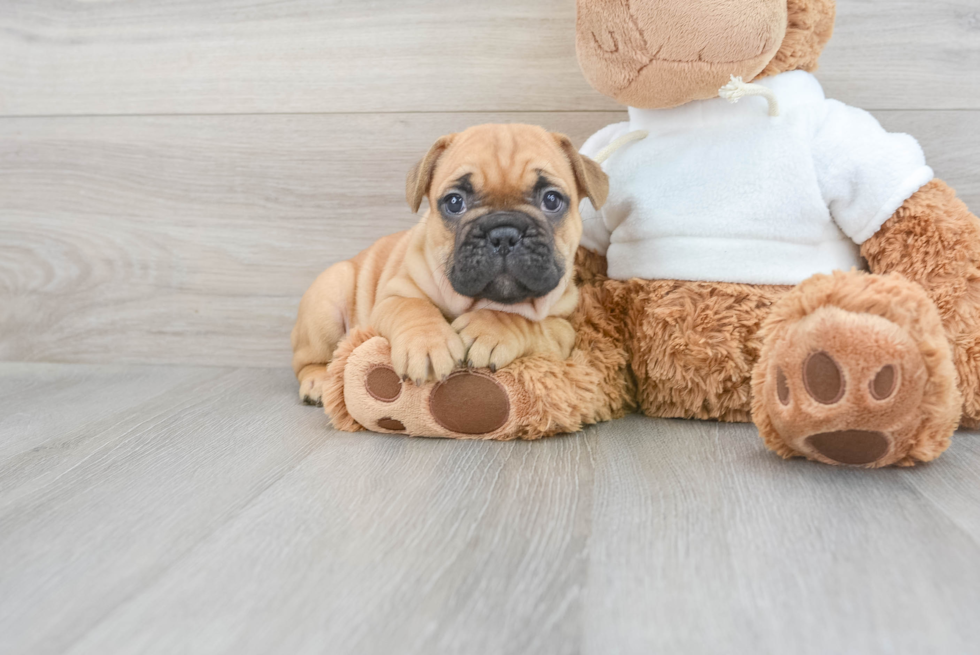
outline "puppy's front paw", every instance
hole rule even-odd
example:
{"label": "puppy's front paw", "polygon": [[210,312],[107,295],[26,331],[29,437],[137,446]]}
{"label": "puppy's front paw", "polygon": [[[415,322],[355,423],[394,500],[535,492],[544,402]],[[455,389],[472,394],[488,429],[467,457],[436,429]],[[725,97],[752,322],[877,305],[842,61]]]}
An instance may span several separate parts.
{"label": "puppy's front paw", "polygon": [[508,365],[524,353],[524,341],[521,335],[510,329],[507,321],[510,317],[487,311],[478,311],[460,316],[453,324],[453,328],[458,331],[467,350],[467,365],[474,368],[488,368],[495,371]]}
{"label": "puppy's front paw", "polygon": [[301,372],[300,381],[300,399],[303,404],[318,407],[322,407],[323,403],[322,399],[324,391],[324,386],[327,382],[328,378],[326,374],[327,366],[309,366]]}
{"label": "puppy's front paw", "polygon": [[402,379],[413,380],[418,387],[430,379],[444,380],[465,359],[466,349],[460,336],[447,324],[438,327],[430,326],[425,329],[408,330],[390,338],[392,362],[394,370]]}
{"label": "puppy's front paw", "polygon": [[576,339],[576,333],[574,328],[568,320],[557,318],[548,318],[545,323],[545,327],[546,337],[544,346],[542,348],[543,351],[551,351],[558,355],[563,359],[568,359],[574,347]]}

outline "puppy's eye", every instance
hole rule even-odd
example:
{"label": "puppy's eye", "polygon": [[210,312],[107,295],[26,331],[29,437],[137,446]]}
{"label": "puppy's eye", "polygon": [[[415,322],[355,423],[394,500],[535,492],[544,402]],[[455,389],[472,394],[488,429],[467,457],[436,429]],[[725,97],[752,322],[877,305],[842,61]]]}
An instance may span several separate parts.
{"label": "puppy's eye", "polygon": [[563,196],[559,193],[555,191],[549,191],[544,196],[542,200],[542,207],[546,212],[555,213],[559,211],[564,207],[565,201]]}
{"label": "puppy's eye", "polygon": [[449,214],[458,215],[464,213],[466,209],[466,204],[464,199],[459,193],[451,193],[443,198],[443,204],[446,210]]}

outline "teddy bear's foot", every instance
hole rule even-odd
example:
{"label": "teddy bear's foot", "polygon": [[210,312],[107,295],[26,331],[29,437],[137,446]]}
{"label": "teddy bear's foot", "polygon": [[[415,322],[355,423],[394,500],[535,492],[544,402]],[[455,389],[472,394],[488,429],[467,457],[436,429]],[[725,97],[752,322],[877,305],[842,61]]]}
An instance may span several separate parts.
{"label": "teddy bear's foot", "polygon": [[517,430],[513,408],[521,393],[508,375],[495,375],[479,370],[458,370],[445,380],[417,386],[409,381],[402,381],[390,366],[390,350],[387,340],[375,336],[358,347],[348,356],[344,373],[344,394],[347,411],[360,426],[376,432],[420,436],[479,439],[513,438]]}
{"label": "teddy bear's foot", "polygon": [[920,407],[928,374],[916,344],[904,330],[882,317],[848,312],[836,307],[822,307],[793,326],[774,350],[766,392],[767,408],[773,424],[787,446],[811,458],[829,463],[853,465],[883,465],[893,463],[904,456],[906,443],[913,439],[921,419]]}
{"label": "teddy bear's foot", "polygon": [[908,465],[937,458],[946,448],[958,421],[961,403],[950,351],[935,307],[917,286],[898,276],[880,277],[853,272],[811,278],[778,302],[766,327],[766,345],[753,375],[753,416],[769,447],[785,456],[802,456],[826,463],[874,468],[891,465]]}

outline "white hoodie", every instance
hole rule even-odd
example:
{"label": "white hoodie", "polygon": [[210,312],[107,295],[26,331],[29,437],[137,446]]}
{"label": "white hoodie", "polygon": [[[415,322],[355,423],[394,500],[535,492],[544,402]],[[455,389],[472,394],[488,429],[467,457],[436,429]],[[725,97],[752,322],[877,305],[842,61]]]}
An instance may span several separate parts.
{"label": "white hoodie", "polygon": [[592,157],[620,136],[636,130],[649,130],[647,139],[624,146],[605,162],[604,169],[610,177],[610,197],[598,213],[587,200],[581,207],[584,224],[583,246],[608,256],[608,274],[615,279],[643,278],[735,282],[757,284],[797,284],[813,274],[862,267],[858,245],[869,239],[902,204],[933,177],[918,143],[909,135],[887,133],[869,113],[826,98],[818,81],[807,72],[795,71],[757,82],[774,90],[782,110],[779,117],[769,117],[765,98],[748,96],[734,106],[721,98],[695,102],[668,110],[629,109],[630,121],[608,126],[588,139],[581,152]]}

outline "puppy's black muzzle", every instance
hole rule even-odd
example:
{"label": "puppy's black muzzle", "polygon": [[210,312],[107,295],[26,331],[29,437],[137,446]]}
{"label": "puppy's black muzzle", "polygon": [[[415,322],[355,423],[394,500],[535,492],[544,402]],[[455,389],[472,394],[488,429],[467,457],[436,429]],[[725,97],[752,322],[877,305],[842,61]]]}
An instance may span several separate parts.
{"label": "puppy's black muzzle", "polygon": [[521,212],[493,212],[460,227],[457,234],[452,264],[448,273],[451,284],[456,291],[465,296],[485,299],[505,304],[512,304],[546,295],[557,287],[564,274],[564,261],[555,251],[553,234],[550,227]]}

